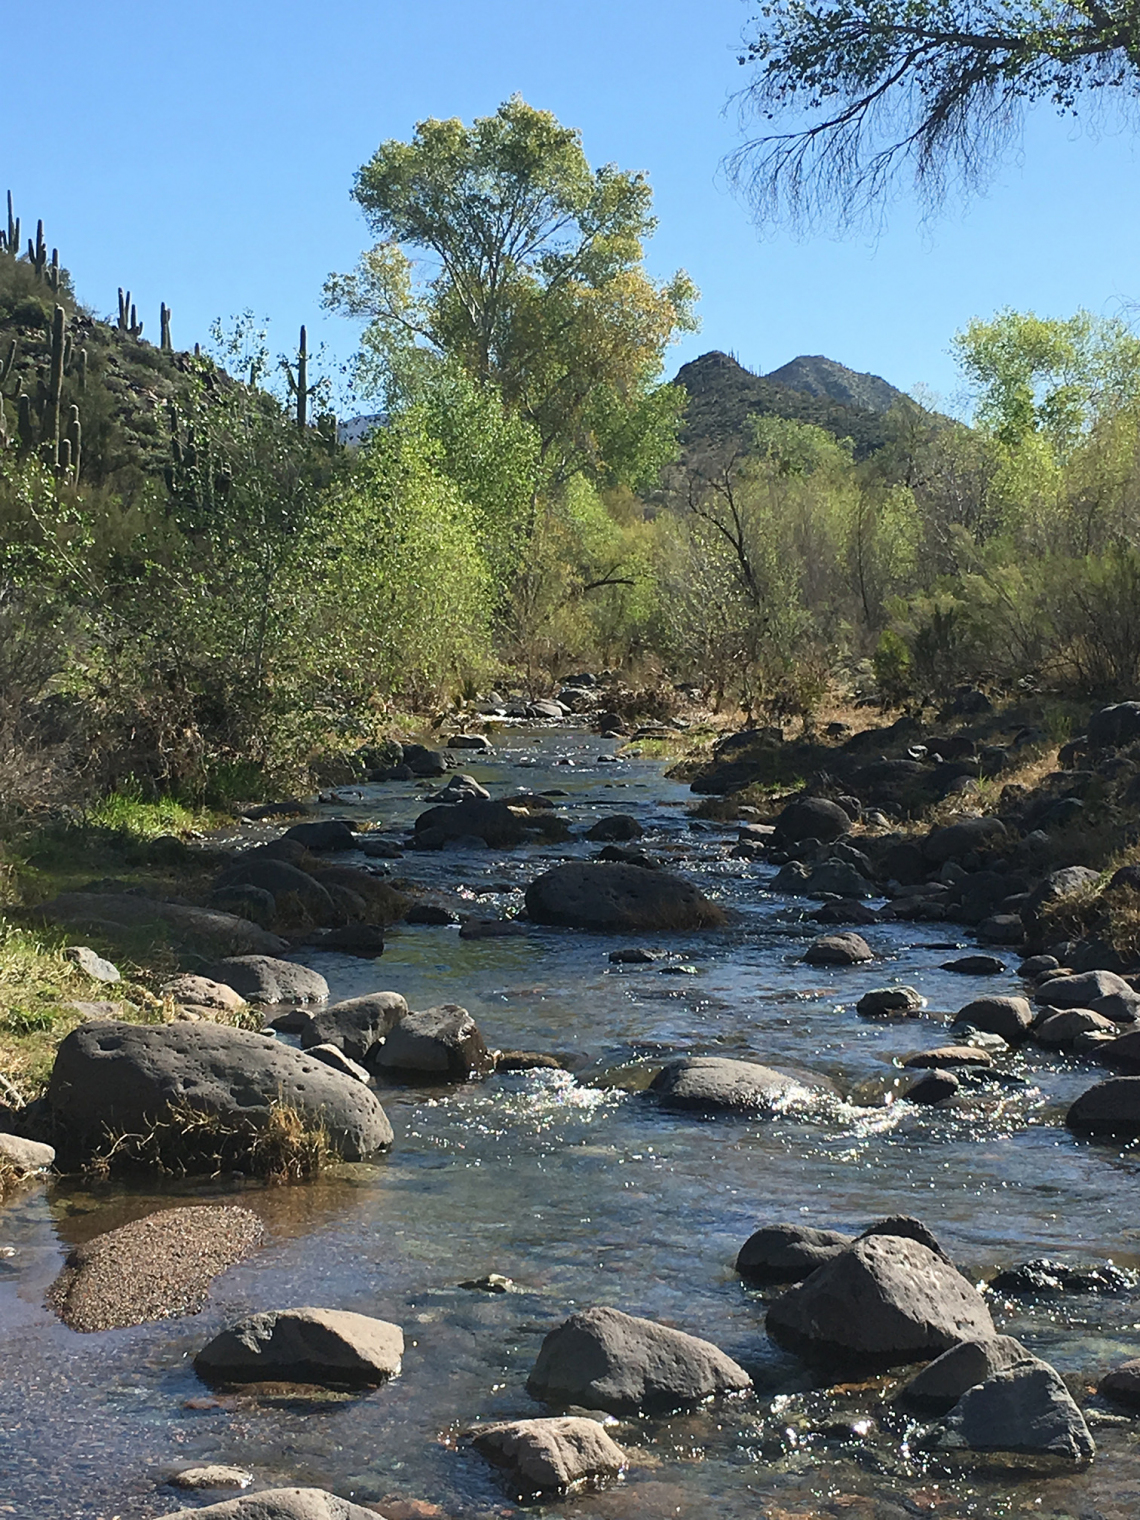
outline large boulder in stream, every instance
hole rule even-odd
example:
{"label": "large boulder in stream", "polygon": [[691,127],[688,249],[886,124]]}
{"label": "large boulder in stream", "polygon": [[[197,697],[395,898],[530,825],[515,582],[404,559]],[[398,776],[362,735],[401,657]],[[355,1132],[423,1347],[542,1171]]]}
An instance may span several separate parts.
{"label": "large boulder in stream", "polygon": [[441,837],[443,841],[470,837],[479,838],[491,849],[513,849],[527,838],[527,817],[503,801],[468,798],[456,804],[436,806],[419,815],[415,821],[415,835],[420,838]]}
{"label": "large boulder in stream", "polygon": [[831,1107],[839,1100],[838,1091],[828,1079],[804,1072],[786,1072],[754,1062],[717,1057],[686,1057],[667,1064],[654,1078],[648,1090],[665,1108],[710,1113],[737,1113],[757,1117],[803,1114]]}
{"label": "large boulder in stream", "polygon": [[776,818],[773,841],[781,846],[798,843],[809,838],[824,844],[832,844],[852,829],[851,816],[835,802],[820,797],[803,797],[790,802]]}
{"label": "large boulder in stream", "polygon": [[925,1447],[947,1453],[975,1452],[1051,1458],[1076,1466],[1086,1465],[1095,1456],[1095,1445],[1086,1423],[1060,1375],[1046,1363],[1033,1359],[1030,1363],[1016,1365],[969,1389],[944,1419],[923,1439]]}
{"label": "large boulder in stream", "polygon": [[376,1520],[376,1513],[318,1488],[293,1488],[265,1490],[204,1507],[184,1509],[162,1516],[159,1520]]}
{"label": "large boulder in stream", "polygon": [[835,1231],[818,1229],[800,1225],[778,1224],[761,1227],[744,1243],[736,1259],[736,1270],[743,1277],[762,1283],[789,1283],[802,1281],[822,1265],[847,1249],[854,1243],[854,1237]]}
{"label": "large boulder in stream", "polygon": [[354,1312],[306,1307],[249,1314],[213,1338],[194,1358],[195,1371],[207,1381],[231,1383],[278,1380],[377,1386],[400,1374],[404,1343],[402,1329],[393,1323]]}
{"label": "large boulder in stream", "polygon": [[801,1353],[872,1367],[932,1357],[965,1339],[989,1338],[996,1334],[987,1304],[975,1288],[943,1257],[915,1239],[891,1234],[867,1235],[816,1270],[808,1279],[782,1296],[769,1309],[766,1326],[774,1339]]}
{"label": "large boulder in stream", "polygon": [[495,1058],[489,1051],[475,1022],[466,1009],[454,1004],[445,1004],[425,1010],[406,1014],[394,1024],[384,1041],[373,1046],[366,1058],[370,1070],[390,1075],[460,1081],[487,1076],[495,1070]]}
{"label": "large boulder in stream", "polygon": [[998,1335],[991,1338],[963,1341],[930,1362],[901,1388],[894,1399],[903,1408],[930,1415],[941,1415],[949,1412],[968,1390],[1013,1367],[1027,1367],[1043,1365],[1020,1342],[1011,1337]]}
{"label": "large boulder in stream", "polygon": [[596,1307],[577,1312],[545,1337],[526,1387],[531,1396],[549,1403],[607,1410],[616,1414],[663,1413],[691,1407],[714,1395],[750,1391],[753,1383],[746,1371],[711,1343],[671,1328],[606,1307]]}
{"label": "large boulder in stream", "polygon": [[526,910],[535,923],[593,931],[634,934],[657,931],[681,931],[718,926],[726,921],[723,911],[703,895],[694,884],[665,870],[648,870],[622,863],[576,862],[556,867],[533,882],[526,891]]}
{"label": "large boulder in stream", "polygon": [[93,928],[112,935],[147,928],[179,945],[215,955],[279,955],[289,948],[284,940],[250,920],[214,909],[189,906],[126,893],[74,892],[62,894],[34,909],[37,917],[70,928]]}
{"label": "large boulder in stream", "polygon": [[1096,1084],[1080,1095],[1069,1108],[1065,1121],[1068,1128],[1079,1134],[1094,1136],[1131,1137],[1140,1136],[1140,1076],[1124,1076],[1111,1078]]}
{"label": "large boulder in stream", "polygon": [[70,1032],[58,1049],[47,1098],[57,1125],[84,1141],[102,1140],[109,1131],[141,1132],[183,1106],[212,1114],[226,1122],[255,1131],[267,1122],[276,1104],[292,1106],[312,1127],[323,1127],[337,1151],[345,1160],[359,1160],[391,1144],[393,1131],[375,1095],[360,1083],[325,1064],[261,1034],[208,1023],[148,1026],[111,1021],[87,1023]]}

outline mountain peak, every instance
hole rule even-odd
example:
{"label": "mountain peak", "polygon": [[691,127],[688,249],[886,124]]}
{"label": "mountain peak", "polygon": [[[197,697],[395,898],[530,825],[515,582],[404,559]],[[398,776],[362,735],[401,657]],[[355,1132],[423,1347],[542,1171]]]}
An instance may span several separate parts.
{"label": "mountain peak", "polygon": [[877,375],[855,371],[823,355],[810,356],[802,355],[763,377],[773,382],[821,398],[825,397],[842,404],[882,414],[887,412],[900,401],[906,399],[904,393]]}

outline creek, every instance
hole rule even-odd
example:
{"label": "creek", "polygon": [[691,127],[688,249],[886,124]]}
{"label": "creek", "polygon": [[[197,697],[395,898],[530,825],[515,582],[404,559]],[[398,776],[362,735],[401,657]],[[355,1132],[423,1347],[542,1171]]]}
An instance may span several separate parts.
{"label": "creek", "polygon": [[[457,1089],[387,1087],[379,1093],[397,1134],[391,1153],[302,1186],[262,1188],[233,1178],[200,1185],[82,1187],[67,1178],[22,1194],[0,1216],[0,1513],[24,1520],[139,1520],[226,1496],[178,1496],[164,1481],[177,1468],[216,1461],[250,1468],[261,1485],[313,1484],[406,1516],[505,1517],[525,1512],[460,1433],[477,1420],[537,1416],[524,1385],[543,1335],[575,1308],[605,1303],[709,1338],[754,1374],[758,1396],[670,1419],[625,1420],[612,1431],[632,1460],[625,1478],[607,1489],[525,1508],[538,1517],[757,1520],[1019,1515],[1119,1520],[1140,1514],[1140,1427],[1106,1413],[1093,1466],[1076,1475],[926,1468],[898,1433],[863,1428],[880,1384],[835,1389],[764,1336],[765,1297],[734,1274],[735,1252],[758,1225],[788,1221],[855,1232],[888,1213],[921,1217],[972,1281],[1034,1256],[1140,1265],[1136,1150],[1075,1139],[1061,1125],[1066,1105],[1101,1075],[1093,1065],[1030,1049],[1007,1057],[942,1108],[846,1105],[826,1118],[749,1121],[663,1113],[637,1091],[669,1056],[708,1053],[805,1067],[832,1077],[846,1095],[880,1088],[900,1056],[945,1042],[947,1015],[983,992],[1022,992],[1008,954],[1006,976],[964,977],[938,969],[970,937],[950,924],[886,923],[861,930],[879,957],[869,966],[815,969],[802,963],[812,904],[766,892],[774,868],[728,856],[737,827],[690,819],[691,794],[655,758],[602,762],[614,745],[575,730],[506,731],[494,757],[462,756],[462,766],[500,798],[515,789],[553,790],[576,830],[611,812],[633,813],[647,831],[640,842],[734,912],[725,930],[629,941],[535,927],[523,937],[460,941],[456,927],[397,926],[380,961],[300,952],[342,998],[393,987],[415,1008],[456,1001],[473,1013],[490,1046],[558,1053],[572,1069],[501,1075]],[[200,1316],[87,1336],[67,1330],[43,1306],[44,1294],[71,1245],[170,1203],[225,1198],[256,1209],[269,1227],[266,1246],[217,1281]],[[399,1322],[408,1340],[403,1374],[387,1387],[352,1397],[286,1388],[215,1397],[193,1375],[192,1354],[238,1314],[299,1304],[344,1308]],[[992,1302],[998,1327],[1086,1385],[1140,1347],[1140,1292]],[[578,841],[505,853],[459,849],[407,855],[389,869],[488,916],[520,906],[522,887],[560,857],[591,857],[598,847]],[[425,804],[423,785],[391,782],[321,811],[405,829]],[[854,1011],[862,992],[897,980],[915,986],[927,1001],[920,1017],[868,1022]],[[611,965],[608,952],[637,942],[664,953],[649,965]],[[493,1272],[512,1279],[514,1291],[493,1294],[459,1286]]]}

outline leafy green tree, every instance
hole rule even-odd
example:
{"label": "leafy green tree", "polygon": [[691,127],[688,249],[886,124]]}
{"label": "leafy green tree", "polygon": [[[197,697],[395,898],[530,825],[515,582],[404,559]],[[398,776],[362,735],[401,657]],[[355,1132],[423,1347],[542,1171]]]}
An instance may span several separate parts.
{"label": "leafy green tree", "polygon": [[953,175],[968,189],[983,181],[1017,126],[1024,109],[1041,102],[1071,116],[1087,95],[1131,97],[1140,83],[1140,13],[1126,0],[841,0],[768,0],[751,24],[741,62],[754,71],[743,102],[766,126],[736,154],[735,170],[760,211],[785,210],[805,217],[824,210],[852,221],[883,200],[898,173],[909,168],[920,186],[936,196]]}
{"label": "leafy green tree", "polygon": [[977,423],[995,434],[1002,443],[1014,446],[1036,431],[1045,435],[1059,459],[1066,456],[1089,424],[1140,399],[1140,338],[1119,318],[1098,318],[1083,310],[1068,319],[1048,319],[1006,308],[988,321],[976,319],[953,339],[952,350],[965,376],[975,389]]}
{"label": "leafy green tree", "polygon": [[647,474],[646,437],[671,438],[683,400],[657,384],[664,350],[678,329],[691,328],[695,289],[683,273],[659,285],[644,270],[643,245],[654,229],[650,187],[644,175],[606,166],[590,169],[578,133],[516,96],[469,127],[456,119],[419,122],[411,142],[386,141],[357,175],[354,195],[379,240],[351,274],[329,277],[326,304],[366,321],[359,372],[363,383],[386,390],[413,358],[456,361],[477,384],[493,389],[507,408],[536,427],[546,480],[558,484],[582,469],[601,479],[627,479]]}

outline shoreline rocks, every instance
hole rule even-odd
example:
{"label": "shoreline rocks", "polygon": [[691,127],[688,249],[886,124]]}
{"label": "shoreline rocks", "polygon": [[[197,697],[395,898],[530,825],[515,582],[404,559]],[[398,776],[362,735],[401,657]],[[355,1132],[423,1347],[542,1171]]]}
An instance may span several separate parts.
{"label": "shoreline rocks", "polygon": [[525,894],[526,910],[533,923],[598,932],[635,934],[669,930],[678,931],[718,927],[726,921],[725,913],[692,883],[666,870],[649,870],[621,863],[576,862],[555,867],[531,883]]}

